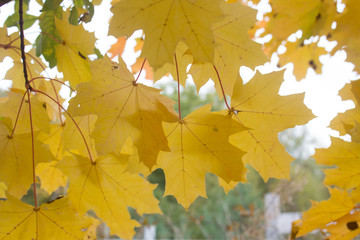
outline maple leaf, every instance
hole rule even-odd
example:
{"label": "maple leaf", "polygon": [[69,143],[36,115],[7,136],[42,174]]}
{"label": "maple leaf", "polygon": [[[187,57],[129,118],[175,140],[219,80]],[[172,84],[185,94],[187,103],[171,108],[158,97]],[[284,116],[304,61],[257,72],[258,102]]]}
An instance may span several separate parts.
{"label": "maple leaf", "polygon": [[302,222],[297,237],[299,237],[316,229],[320,228],[324,228],[327,224],[340,218],[344,216],[350,212],[354,208],[354,203],[348,193],[344,191],[337,189],[333,189],[329,189],[331,196],[329,199],[321,202],[313,202],[313,206],[306,212],[303,213]]}
{"label": "maple leaf", "polygon": [[[4,28],[0,27],[0,61],[3,61],[6,56],[8,56],[12,58],[13,59],[20,59],[20,48],[19,50],[20,43],[20,39],[18,31],[14,33],[9,36],[7,34],[7,29],[5,26]],[[27,40],[25,43],[28,44]]]}
{"label": "maple leaf", "polygon": [[111,54],[111,59],[115,58],[117,56],[121,56],[124,50],[126,42],[126,38],[124,37],[120,37],[116,40],[118,41],[112,45],[108,52]]}
{"label": "maple leaf", "polygon": [[289,178],[290,164],[293,159],[285,150],[278,139],[278,133],[288,128],[294,127],[297,125],[304,124],[313,117],[311,111],[304,106],[303,102],[304,94],[297,94],[286,96],[280,96],[278,93],[283,77],[283,72],[276,72],[264,75],[257,72],[253,78],[248,83],[244,85],[239,80],[235,85],[233,94],[231,100],[231,107],[234,112],[233,118],[251,129],[235,134],[230,137],[230,142],[241,149],[247,152],[243,159],[245,163],[248,163],[258,171],[266,182],[270,177],[283,178]]}
{"label": "maple leaf", "polygon": [[232,180],[237,181],[245,181],[245,168],[241,159],[244,153],[239,149],[231,145],[228,141],[229,135],[236,133],[245,129],[242,125],[231,119],[230,115],[224,116],[217,113],[210,113],[211,105],[207,105],[189,114],[181,121],[174,123],[164,123],[164,129],[168,139],[171,152],[160,152],[158,160],[158,166],[164,170],[166,182],[165,191],[165,195],[173,195],[182,206],[188,208],[193,201],[199,196],[206,197],[205,186],[205,174],[208,172],[214,173],[228,182]]}
{"label": "maple leaf", "polygon": [[37,139],[42,142],[48,145],[51,152],[56,159],[59,160],[62,158],[63,154],[63,136],[62,138],[64,126],[60,124],[51,124],[50,127],[50,132],[48,133],[41,132],[39,135]]}
{"label": "maple leaf", "polygon": [[326,231],[328,234],[327,239],[332,240],[349,240],[353,239],[360,234],[360,227],[359,229],[360,221],[360,211],[355,209],[353,213],[349,213],[346,215],[340,218],[336,221],[336,224],[330,224],[326,227]]}
{"label": "maple leaf", "polygon": [[[46,78],[39,78],[34,85],[35,88],[47,94],[47,96],[46,96],[42,94],[38,94],[39,100],[46,104],[46,111],[47,109],[48,116],[52,122],[56,122],[56,123],[60,122],[62,124],[64,120],[64,118],[62,115],[62,109],[61,107],[65,100],[61,95],[60,92],[63,85],[59,84],[60,80],[54,81],[53,79],[47,80],[44,79]],[[50,96],[51,98],[48,97]]]}
{"label": "maple leaf", "polygon": [[256,10],[255,10],[238,2],[237,3],[231,4],[222,3],[221,6],[226,16],[223,20],[213,25],[212,29],[214,34],[217,45],[215,52],[215,60],[207,63],[193,63],[189,72],[193,77],[198,89],[211,78],[216,83],[216,89],[220,96],[222,96],[222,91],[219,82],[219,76],[222,81],[224,92],[230,95],[239,74],[239,70],[241,66],[247,66],[251,68],[265,63],[267,59],[262,50],[261,45],[251,40],[247,32],[254,23],[256,19]]}
{"label": "maple leaf", "polygon": [[300,42],[312,36],[320,35],[327,35],[331,30],[331,25],[335,19],[336,11],[336,6],[333,0],[294,0],[290,1],[284,0],[271,0],[270,3],[273,11],[266,15],[269,19],[265,31],[262,35],[272,34],[273,38],[269,45],[273,44],[271,54],[274,50],[276,51],[281,42],[287,39],[292,34],[302,29],[302,35]]}
{"label": "maple leaf", "polygon": [[163,150],[169,150],[166,139],[161,126],[162,121],[175,121],[177,117],[173,109],[173,102],[160,94],[160,90],[152,88],[136,83],[132,74],[128,71],[124,62],[119,58],[119,64],[112,62],[106,56],[104,59],[98,60],[92,63],[92,71],[93,77],[90,82],[79,84],[77,96],[70,101],[69,110],[72,116],[77,116],[91,114],[96,114],[98,118],[92,136],[95,140],[96,144],[96,148],[99,153],[105,153],[114,152],[119,154],[128,136],[132,137],[134,143],[138,149],[140,160],[150,168],[155,164],[158,151]]}
{"label": "maple leaf", "polygon": [[40,163],[38,164],[36,170],[36,175],[39,177],[41,185],[40,185],[42,189],[46,191],[48,194],[52,194],[55,191],[60,187],[66,187],[67,183],[67,176],[66,176],[57,168],[55,166],[57,163],[57,161],[50,161],[52,162]]}
{"label": "maple leaf", "polygon": [[332,50],[335,52],[340,49],[344,48],[347,55],[347,59],[355,65],[355,71],[360,72],[360,67],[358,63],[360,59],[360,51],[359,44],[360,46],[359,33],[360,23],[357,21],[358,17],[358,13],[360,10],[360,6],[356,0],[346,0],[346,7],[343,13],[336,19],[337,25],[336,29],[327,37],[331,40],[336,40],[339,44]]}
{"label": "maple leaf", "polygon": [[94,35],[88,32],[80,25],[76,26],[72,25],[68,22],[68,13],[64,13],[61,19],[55,18],[55,22],[56,28],[62,41],[62,43],[57,46],[55,51],[57,62],[57,68],[64,73],[64,81],[69,81],[72,86],[76,86],[80,82],[88,81],[91,79],[91,75],[89,61],[87,58],[87,56],[93,53],[95,43],[95,39]]}
{"label": "maple leaf", "polygon": [[48,61],[51,68],[55,67],[57,63],[55,54],[55,50],[58,45],[60,41],[56,40],[61,38],[57,34],[56,28],[55,21],[56,16],[59,11],[53,9],[44,11],[39,17],[39,25],[42,32],[36,40],[36,55],[39,56],[42,54],[47,61]]}
{"label": "maple leaf", "polygon": [[24,203],[10,195],[8,195],[6,201],[0,201],[0,235],[1,239],[34,239],[38,240],[59,239],[82,239],[86,232],[85,231],[93,222],[91,218],[87,217],[80,217],[69,204],[68,199],[66,198],[59,199],[49,203],[41,205],[37,210],[34,206]]}
{"label": "maple leaf", "polygon": [[308,68],[311,67],[316,73],[320,74],[322,65],[319,60],[319,56],[322,55],[327,54],[327,51],[323,48],[317,46],[317,43],[313,43],[305,45],[297,42],[287,42],[285,45],[286,49],[287,49],[285,53],[279,55],[279,64],[278,62],[279,67],[284,65],[290,62],[292,62],[294,66],[293,74],[294,74],[297,80],[301,80],[301,79],[305,78]]}
{"label": "maple leaf", "polygon": [[141,0],[124,0],[113,3],[112,11],[114,15],[110,22],[109,33],[117,37],[123,36],[130,37],[134,30],[143,29],[146,37],[141,55],[149,60],[150,65],[155,71],[166,63],[172,63],[177,44],[182,40],[190,48],[195,60],[200,62],[213,61],[215,44],[211,26],[215,23],[220,20],[223,14],[220,7],[221,0],[196,0],[192,1],[166,0],[153,0],[145,2]]}
{"label": "maple leaf", "polygon": [[356,108],[345,111],[344,113],[339,113],[338,116],[331,121],[330,127],[335,130],[339,131],[340,135],[349,134],[352,138],[352,142],[360,142],[360,110],[358,105],[359,99],[359,90],[360,88],[359,81],[354,81],[349,84],[345,85],[343,89],[339,93],[343,100],[352,100],[355,104]]}
{"label": "maple leaf", "polygon": [[343,113],[339,113],[338,116],[331,121],[330,127],[335,130],[339,131],[340,135],[344,135],[351,132],[350,131],[360,122],[360,114],[359,107],[356,107],[358,108],[347,110],[347,111]]}
{"label": "maple leaf", "polygon": [[172,63],[168,63],[164,64],[161,68],[157,69],[155,73],[154,74],[154,81],[160,80],[161,78],[169,73],[172,75],[173,79],[177,79],[181,85],[185,87],[187,76],[187,66],[193,62],[193,58],[190,52],[189,53],[189,49],[184,43],[180,42],[177,46]]}
{"label": "maple leaf", "polygon": [[323,170],[326,176],[324,182],[327,185],[336,185],[343,189],[351,189],[360,186],[360,164],[359,160],[360,154],[360,144],[353,142],[346,142],[343,140],[336,138],[331,138],[332,143],[330,148],[326,149],[318,149],[313,157],[317,162],[319,164],[323,164],[331,166],[335,164],[337,168],[333,169],[327,169]]}
{"label": "maple leaf", "polygon": [[[24,78],[22,68],[23,70],[23,66],[22,61],[18,55],[16,59],[15,57],[13,62],[14,66],[13,66],[6,72],[5,79],[11,80],[12,82],[12,88],[15,88],[25,90]],[[36,56],[33,49],[28,52],[28,56],[29,56],[26,60],[27,67],[28,71],[28,75],[30,79],[40,76],[40,74],[45,68],[41,65],[38,63],[42,61],[41,60],[32,56]]]}
{"label": "maple leaf", "polygon": [[[32,132],[31,131],[29,111],[29,102],[23,91],[18,92],[8,92],[8,98],[6,102],[0,104],[0,108],[1,116],[10,118],[12,121],[12,125],[7,127],[14,125],[17,134],[26,133]],[[41,130],[46,132],[50,131],[49,119],[46,110],[43,105],[43,103],[39,101],[37,96],[31,96],[30,101],[32,111],[37,113],[32,115],[32,122],[34,130]],[[16,121],[16,127],[15,125]]]}
{"label": "maple leaf", "polygon": [[94,128],[95,123],[97,118],[94,114],[82,117],[77,117],[73,118],[75,123],[69,120],[66,124],[62,136],[63,147],[65,151],[66,151],[88,157],[89,151],[92,156],[97,157],[97,152],[96,152],[94,139],[91,138],[91,134]]}
{"label": "maple leaf", "polygon": [[158,202],[153,195],[153,191],[155,187],[150,184],[144,179],[137,174],[133,174],[125,172],[127,165],[128,155],[121,155],[119,159],[113,155],[109,155],[100,157],[93,162],[89,159],[75,154],[73,157],[66,157],[59,162],[58,166],[69,178],[70,183],[69,190],[69,198],[76,209],[84,214],[89,210],[93,210],[99,218],[101,218],[110,228],[112,234],[116,234],[123,238],[130,239],[134,234],[134,227],[139,225],[136,221],[131,219],[127,209],[128,206],[135,208],[139,214],[152,213],[160,213]]}
{"label": "maple leaf", "polygon": [[[33,161],[31,153],[32,151],[32,138],[30,133],[12,135],[12,131],[1,122],[0,123],[0,159],[1,157],[0,166],[0,181],[3,181],[7,185],[9,193],[19,198],[25,194],[30,186],[33,182],[33,177],[31,169],[33,168]],[[47,162],[53,160],[53,158],[47,146],[43,144],[35,139],[35,164],[42,162]]]}

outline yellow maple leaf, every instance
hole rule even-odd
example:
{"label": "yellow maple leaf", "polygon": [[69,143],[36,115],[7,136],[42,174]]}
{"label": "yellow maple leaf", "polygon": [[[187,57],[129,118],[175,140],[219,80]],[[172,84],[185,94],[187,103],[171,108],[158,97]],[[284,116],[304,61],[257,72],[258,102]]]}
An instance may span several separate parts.
{"label": "yellow maple leaf", "polygon": [[90,209],[110,227],[112,234],[116,234],[122,238],[130,239],[135,234],[134,227],[140,226],[136,221],[131,219],[127,207],[132,207],[136,209],[139,214],[152,213],[160,213],[158,202],[153,195],[154,186],[138,175],[125,172],[127,166],[128,156],[123,154],[118,158],[113,155],[104,156],[100,157],[93,162],[89,158],[85,158],[79,155],[75,155],[72,157],[66,157],[59,162],[58,166],[69,178],[70,183],[69,190],[69,198],[74,206],[79,212],[84,214]]}
{"label": "yellow maple leaf", "polygon": [[231,190],[235,188],[234,187],[239,183],[235,181],[225,182],[227,181],[225,181],[221,178],[219,178],[219,186],[220,186],[224,189],[225,193],[227,193]]}
{"label": "yellow maple leaf", "polygon": [[211,78],[215,83],[218,94],[222,97],[222,92],[217,74],[219,74],[225,93],[231,95],[234,86],[239,73],[240,66],[246,66],[252,68],[256,66],[264,64],[267,60],[261,48],[261,45],[251,40],[248,34],[248,29],[256,22],[256,10],[244,5],[239,2],[231,4],[222,2],[221,6],[226,16],[223,20],[213,25],[212,29],[214,34],[217,46],[215,50],[214,64],[216,68],[216,72],[212,61],[207,63],[201,64],[196,62],[192,65],[189,73],[193,76],[196,85],[198,89]]}
{"label": "yellow maple leaf", "polygon": [[345,84],[345,85],[339,92],[339,96],[341,96],[342,100],[352,100],[356,106],[359,101],[360,103],[360,81],[354,80],[356,81],[352,81],[349,83]]}
{"label": "yellow maple leaf", "polygon": [[210,113],[211,105],[207,105],[190,114],[180,121],[175,123],[164,123],[164,129],[168,139],[171,152],[160,152],[158,160],[158,166],[164,170],[166,182],[165,195],[173,195],[182,206],[188,208],[193,201],[199,196],[206,197],[205,188],[205,174],[209,172],[213,173],[224,179],[226,182],[235,181],[245,181],[245,169],[241,158],[244,152],[228,143],[229,135],[236,133],[245,129],[242,125],[233,120],[230,115],[224,116],[217,113]]}
{"label": "yellow maple leaf", "polygon": [[50,133],[46,133],[42,132],[39,135],[37,139],[42,142],[48,145],[51,152],[56,159],[59,160],[62,158],[63,154],[63,139],[62,135],[63,135],[64,126],[60,124],[51,124],[50,127]]}
{"label": "yellow maple leaf", "polygon": [[286,0],[271,0],[270,3],[273,11],[266,15],[269,19],[264,31],[263,35],[272,34],[273,38],[271,42],[266,46],[271,46],[272,50],[270,52],[276,51],[278,46],[292,34],[300,30],[302,31],[302,36],[300,42],[312,36],[320,35],[327,35],[331,30],[331,25],[335,19],[336,13],[336,5],[333,0],[294,0],[290,1]]}
{"label": "yellow maple leaf", "polygon": [[303,213],[302,222],[300,229],[297,235],[299,237],[316,229],[320,228],[324,228],[327,224],[340,218],[344,216],[350,212],[353,208],[355,204],[354,203],[348,193],[344,191],[337,189],[333,189],[329,189],[331,196],[329,199],[321,202],[313,202],[313,206],[307,211]]}
{"label": "yellow maple leaf", "polygon": [[330,127],[335,130],[339,131],[340,135],[344,135],[350,133],[351,129],[353,129],[356,125],[356,124],[360,122],[360,111],[359,107],[354,108],[356,109],[350,109],[343,113],[339,113],[338,116],[331,121]]}
{"label": "yellow maple leaf", "polygon": [[339,93],[343,100],[352,100],[355,104],[355,108],[347,111],[343,113],[339,113],[338,116],[331,121],[330,127],[335,130],[339,131],[340,135],[344,135],[347,134],[351,135],[353,142],[360,142],[360,110],[358,104],[359,101],[360,85],[359,86],[360,81],[354,81],[349,84],[345,85],[343,89]]}
{"label": "yellow maple leaf", "polygon": [[[30,133],[10,135],[13,132],[0,121],[0,159],[1,157],[0,166],[0,181],[3,181],[8,187],[8,192],[13,195],[19,198],[25,194],[33,182],[33,177],[31,169],[33,168],[32,149],[32,138]],[[54,160],[47,146],[35,139],[35,166],[41,162],[48,162]]]}
{"label": "yellow maple leaf", "polygon": [[[6,102],[0,104],[0,113],[2,117],[7,117],[11,119],[12,123],[10,127],[14,125],[16,134],[29,133],[31,132],[30,120],[29,109],[29,102],[25,92],[21,91],[19,92],[7,92],[8,98]],[[41,130],[45,132],[49,132],[50,130],[49,118],[46,110],[44,107],[42,102],[40,102],[38,96],[31,96],[30,101],[32,113],[32,123],[34,131]]]}
{"label": "yellow maple leaf", "polygon": [[[18,31],[14,33],[9,36],[8,36],[6,27],[0,27],[0,61],[4,61],[2,60],[7,56],[13,59],[14,60],[18,60],[21,58],[20,47],[20,39]],[[25,45],[29,45],[29,42],[25,40]]]}
{"label": "yellow maple leaf", "polygon": [[95,39],[94,34],[88,32],[84,29],[82,25],[75,26],[70,24],[68,21],[68,12],[63,14],[62,19],[55,18],[55,22],[56,28],[62,40],[62,43],[58,45],[55,51],[57,62],[57,67],[59,71],[63,72],[65,81],[69,81],[72,86],[76,86],[80,82],[88,81],[91,79],[91,75],[89,61],[87,56],[93,53],[95,43]]}
{"label": "yellow maple leaf", "polygon": [[214,55],[214,50],[215,46],[214,37],[211,30],[211,26],[221,18],[223,14],[219,5],[222,0],[198,0],[190,1],[168,0],[152,0],[145,2],[141,0],[124,0],[115,2],[112,8],[114,15],[110,23],[109,34],[116,36],[116,37],[123,36],[129,37],[136,30],[143,29],[146,37],[141,55],[149,60],[150,65],[155,71],[166,63],[172,63],[177,44],[181,41],[188,45],[196,61],[202,62],[207,61],[212,62]]}
{"label": "yellow maple leaf", "polygon": [[162,129],[162,121],[175,121],[177,117],[173,109],[173,101],[161,95],[160,90],[136,83],[134,77],[128,70],[124,62],[119,58],[119,64],[112,62],[106,57],[103,59],[92,62],[92,71],[93,77],[90,82],[79,84],[77,91],[77,96],[70,101],[69,111],[72,116],[77,116],[91,114],[96,114],[98,118],[92,136],[95,140],[96,144],[96,148],[99,153],[107,153],[112,152],[119,154],[128,136],[131,136],[134,143],[138,150],[140,160],[147,166],[151,168],[156,162],[158,151],[163,150],[169,150],[165,136]]}
{"label": "yellow maple leaf", "polygon": [[154,73],[154,81],[160,80],[161,78],[169,73],[172,75],[173,79],[177,79],[181,85],[185,87],[186,82],[187,78],[187,66],[193,62],[193,58],[190,52],[189,53],[189,49],[184,43],[180,42],[177,46],[172,63],[167,63],[165,64]]}
{"label": "yellow maple leaf", "polygon": [[340,49],[344,48],[347,55],[347,59],[355,65],[355,71],[360,72],[360,65],[358,64],[360,59],[360,42],[359,37],[360,37],[358,29],[360,28],[360,25],[358,20],[358,14],[360,10],[360,3],[356,0],[347,0],[343,2],[347,5],[343,12],[336,20],[337,24],[336,28],[331,35],[327,37],[331,40],[336,40],[339,44],[332,50],[335,52]]}
{"label": "yellow maple leaf", "polygon": [[290,171],[290,164],[293,159],[285,150],[278,139],[278,133],[288,128],[294,127],[297,125],[304,124],[313,117],[312,113],[303,103],[304,94],[295,94],[287,96],[280,96],[278,92],[283,79],[283,72],[276,72],[264,75],[257,73],[248,83],[244,85],[239,80],[235,85],[233,94],[231,100],[231,106],[234,113],[233,118],[251,129],[235,134],[230,137],[230,142],[241,149],[247,152],[243,159],[245,163],[248,163],[258,171],[266,182],[270,177],[281,178],[288,178]]}
{"label": "yellow maple leaf", "polygon": [[317,43],[313,43],[305,45],[297,42],[287,42],[285,45],[287,51],[279,56],[279,67],[284,65],[290,62],[292,62],[294,66],[293,74],[294,74],[297,80],[301,80],[301,79],[305,78],[308,68],[311,67],[316,73],[320,74],[322,65],[319,60],[319,56],[322,55],[327,54],[327,51],[323,48],[317,46]]}
{"label": "yellow maple leaf", "polygon": [[331,166],[336,165],[337,168],[331,169],[327,169],[323,170],[326,176],[324,182],[327,185],[334,185],[338,186],[343,189],[351,189],[355,187],[360,187],[360,164],[359,160],[360,154],[360,144],[353,142],[347,142],[338,138],[331,138],[332,145],[327,149],[317,149],[314,158],[318,164],[323,164]]}
{"label": "yellow maple leaf", "polygon": [[[19,54],[16,59],[15,57],[13,63],[14,65],[7,72],[4,78],[12,81],[12,88],[16,88],[20,89],[25,90],[25,80],[23,70],[23,64]],[[27,68],[27,72],[29,80],[30,80],[36,77],[39,77],[41,72],[45,70],[45,67],[44,67],[38,63],[42,63],[41,59],[40,59],[36,57],[34,49],[31,49],[26,59]],[[34,82],[30,85],[34,86]],[[36,61],[33,60],[35,59]]]}
{"label": "yellow maple leaf", "polygon": [[[58,82],[50,80],[50,81],[42,79],[37,79],[39,80],[34,83],[34,88],[43,92],[50,96],[53,99],[51,99],[47,96],[40,94],[38,94],[39,100],[46,103],[46,109],[48,113],[48,115],[52,122],[58,122],[63,123],[64,118],[62,115],[62,109],[59,105],[63,104],[65,100],[59,93],[63,85]],[[56,102],[52,101],[56,99]]]}
{"label": "yellow maple leaf", "polygon": [[52,162],[40,163],[38,164],[36,168],[36,175],[39,177],[41,185],[40,185],[42,189],[46,191],[48,194],[52,194],[55,191],[60,187],[66,187],[67,183],[67,176],[66,176],[57,168],[55,166],[57,163],[57,161],[50,161]]}
{"label": "yellow maple leaf", "polygon": [[49,203],[41,205],[37,210],[34,206],[24,203],[8,194],[7,201],[0,201],[0,238],[5,240],[8,239],[34,239],[38,240],[65,239],[82,239],[88,227],[90,227],[93,221],[88,217],[80,217],[69,204],[68,199],[66,198],[59,199]]}
{"label": "yellow maple leaf", "polygon": [[346,215],[338,219],[335,224],[330,224],[326,227],[327,239],[330,240],[349,240],[353,239],[360,234],[360,211],[354,209],[353,212],[349,213]]}
{"label": "yellow maple leaf", "polygon": [[75,124],[72,120],[68,119],[66,123],[62,137],[64,151],[68,151],[69,152],[78,154],[87,157],[91,154],[95,158],[97,158],[97,153],[95,147],[95,141],[91,138],[91,134],[94,128],[95,122],[97,118],[94,114],[81,117],[74,117]]}

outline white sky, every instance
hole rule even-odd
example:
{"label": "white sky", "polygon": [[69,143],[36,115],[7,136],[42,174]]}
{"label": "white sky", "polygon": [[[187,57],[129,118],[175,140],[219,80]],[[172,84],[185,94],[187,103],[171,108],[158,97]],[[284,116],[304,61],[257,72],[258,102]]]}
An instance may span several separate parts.
{"label": "white sky", "polygon": [[[301,92],[305,92],[305,103],[313,112],[318,117],[306,124],[309,130],[316,138],[320,144],[315,147],[325,147],[329,146],[330,142],[329,134],[337,137],[337,132],[331,130],[327,127],[332,119],[338,112],[342,112],[354,106],[351,101],[343,102],[337,94],[339,90],[343,87],[345,83],[358,78],[353,71],[353,65],[345,62],[346,56],[345,51],[340,51],[330,58],[329,54],[321,57],[320,60],[323,63],[322,74],[318,75],[311,69],[309,69],[306,78],[301,81],[297,81],[292,74],[292,64],[285,65],[285,81],[280,90],[280,94],[288,94]],[[104,54],[116,40],[112,37],[107,36],[108,27],[108,23],[111,16],[110,9],[110,0],[104,0],[101,5],[95,7],[95,14],[91,23],[87,24],[86,29],[91,31],[95,31],[95,37],[97,38],[96,47]],[[14,1],[5,5],[0,8],[0,26],[3,26],[7,16],[14,12]],[[270,62],[258,68],[263,73],[270,72],[276,70],[277,57],[273,56]],[[132,51],[134,42],[127,44],[124,53],[126,63],[135,62]],[[33,42],[40,31],[39,27],[36,25],[30,29],[26,30],[26,37]],[[11,65],[11,60],[5,59],[4,63],[0,63],[0,79],[3,79],[6,71]],[[245,81],[248,81],[254,73],[250,68],[242,67],[240,72]],[[31,11],[35,16],[41,8],[35,1],[31,1]],[[260,6],[263,11],[269,11],[269,6],[264,3]],[[211,82],[204,87],[204,91],[213,85]],[[334,46],[324,41],[325,46],[329,48]],[[259,13],[257,18],[261,18],[261,13]]]}

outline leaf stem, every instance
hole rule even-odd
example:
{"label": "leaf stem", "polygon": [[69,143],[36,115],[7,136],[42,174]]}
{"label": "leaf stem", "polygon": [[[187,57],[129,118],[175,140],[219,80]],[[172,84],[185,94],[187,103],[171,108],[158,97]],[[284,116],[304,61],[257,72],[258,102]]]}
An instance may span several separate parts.
{"label": "leaf stem", "polygon": [[213,67],[217,75],[220,85],[222,92],[222,93],[224,100],[225,103],[227,108],[231,111],[232,109],[228,103],[226,97],[222,83],[219,73],[215,65],[213,65]]}
{"label": "leaf stem", "polygon": [[32,165],[33,183],[33,187],[34,201],[35,209],[38,209],[37,195],[36,186],[36,175],[35,171],[36,167],[35,160],[35,147],[34,136],[34,132],[32,118],[31,102],[30,97],[30,90],[29,90],[25,93],[27,93],[28,102],[29,106],[29,110],[30,122],[31,132],[32,150]]}
{"label": "leaf stem", "polygon": [[45,77],[39,76],[41,77],[36,77],[31,79],[29,82],[30,83],[31,83],[35,80],[40,79],[49,79],[50,81],[54,81],[59,83],[69,88],[72,92],[76,92],[76,90],[75,90],[70,86],[63,82],[57,79],[46,77]]}
{"label": "leaf stem", "polygon": [[25,96],[26,96],[26,92],[25,92],[22,98],[18,111],[15,121],[12,132],[10,137],[12,137],[14,135],[15,129],[16,128],[20,113],[24,100]]}
{"label": "leaf stem", "polygon": [[[71,87],[60,81],[59,80],[46,77],[37,77],[33,78],[28,82],[31,83],[35,80],[40,79],[49,79],[55,94],[57,102],[60,102],[59,97],[59,95],[54,85],[54,81],[60,83],[65,86],[66,86],[72,90],[73,91],[74,91]],[[64,124],[61,116],[61,109],[58,105],[59,118],[61,126],[62,125]]]}
{"label": "leaf stem", "polygon": [[74,119],[67,111],[63,106],[52,97],[46,93],[39,90],[34,89],[31,91],[42,94],[46,96],[53,101],[68,115],[75,125],[75,126],[78,130],[83,140],[85,145],[90,159],[92,163],[95,163],[95,161],[92,157],[89,146],[87,142],[83,133],[78,125]]}
{"label": "leaf stem", "polygon": [[176,69],[177,79],[178,90],[177,88],[178,92],[178,105],[179,119],[182,120],[181,109],[180,88],[180,84],[179,75],[178,64],[176,56],[176,54],[174,54],[175,65]]}
{"label": "leaf stem", "polygon": [[144,65],[146,61],[146,58],[145,58],[142,64],[138,75],[137,76],[136,80],[134,82],[136,83],[138,80],[143,69]]}

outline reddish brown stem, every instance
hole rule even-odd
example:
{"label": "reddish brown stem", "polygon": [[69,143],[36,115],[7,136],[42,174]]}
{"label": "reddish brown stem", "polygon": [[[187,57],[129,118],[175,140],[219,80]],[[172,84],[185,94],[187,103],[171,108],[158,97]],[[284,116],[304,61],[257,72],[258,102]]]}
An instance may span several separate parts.
{"label": "reddish brown stem", "polygon": [[[55,80],[62,83],[61,81],[55,79],[47,78],[48,79],[49,79],[53,89],[57,101],[60,102],[58,92],[57,92],[53,82]],[[61,125],[63,125],[63,121],[61,115],[61,108],[58,106],[59,117]],[[44,77],[37,77],[32,79],[28,82],[31,83],[35,80],[38,79],[47,79]],[[67,86],[66,84],[63,85]]]}
{"label": "reddish brown stem", "polygon": [[37,195],[36,186],[36,175],[35,171],[36,167],[35,160],[35,147],[34,136],[34,132],[32,118],[31,102],[30,97],[30,90],[29,90],[25,93],[27,93],[29,109],[30,122],[31,132],[32,150],[32,163],[33,183],[33,187],[34,201],[35,209],[38,209]]}
{"label": "reddish brown stem", "polygon": [[146,58],[145,58],[142,64],[138,75],[135,81],[134,80],[135,84],[138,80],[143,69],[144,65],[146,61]]}
{"label": "reddish brown stem", "polygon": [[13,129],[11,134],[11,138],[13,136],[16,128],[20,113],[24,100],[26,93],[27,92],[25,92],[22,98],[19,108],[15,121]]}
{"label": "reddish brown stem", "polygon": [[[56,97],[57,102],[60,102],[58,92],[57,92],[55,87],[53,81],[50,81],[51,84],[54,91],[54,93]],[[62,120],[61,108],[60,108],[58,104],[58,109],[59,117],[61,125],[62,125],[64,124]]]}
{"label": "reddish brown stem", "polygon": [[95,161],[92,157],[90,150],[90,149],[83,133],[78,125],[74,119],[67,111],[62,105],[49,95],[46,93],[39,90],[34,89],[31,91],[42,94],[46,96],[53,101],[68,115],[75,125],[79,132],[83,140],[85,145],[90,159],[93,164]]}
{"label": "reddish brown stem", "polygon": [[30,83],[34,81],[34,80],[41,79],[49,79],[50,81],[54,81],[59,83],[69,88],[71,91],[76,92],[76,90],[75,90],[70,86],[61,81],[60,80],[46,77],[34,77],[36,78],[32,78],[29,82]]}
{"label": "reddish brown stem", "polygon": [[224,100],[225,103],[227,108],[229,109],[227,110],[231,110],[231,108],[228,103],[226,97],[222,83],[220,76],[216,67],[215,66],[214,64],[213,67],[217,75],[219,81],[223,96]]}
{"label": "reddish brown stem", "polygon": [[17,37],[12,40],[7,44],[10,46],[11,46],[11,44],[20,38],[20,37],[21,36]]}
{"label": "reddish brown stem", "polygon": [[178,90],[177,88],[178,94],[178,107],[179,117],[180,121],[182,119],[181,110],[181,104],[180,99],[181,101],[180,94],[180,82],[179,77],[178,64],[176,56],[176,54],[174,54],[175,65],[176,69],[177,79]]}

